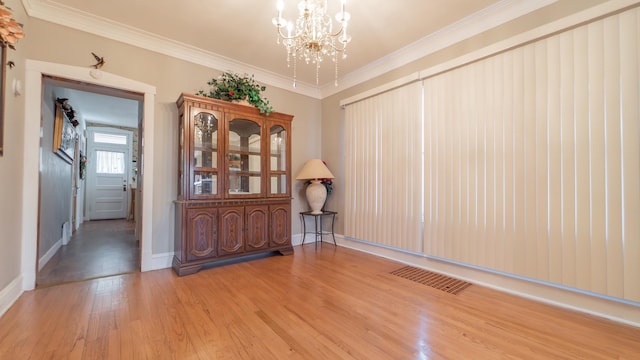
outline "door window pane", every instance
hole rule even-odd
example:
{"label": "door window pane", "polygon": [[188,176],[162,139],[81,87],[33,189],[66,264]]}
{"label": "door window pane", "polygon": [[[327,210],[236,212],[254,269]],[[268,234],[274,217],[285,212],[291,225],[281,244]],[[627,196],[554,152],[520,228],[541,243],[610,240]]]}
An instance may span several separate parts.
{"label": "door window pane", "polygon": [[102,151],[98,150],[96,153],[96,172],[100,174],[124,174],[125,170],[125,164],[124,153],[120,152]]}
{"label": "door window pane", "polygon": [[127,136],[125,135],[102,133],[95,132],[94,135],[94,142],[97,143],[113,144],[120,145],[126,145],[127,143]]}

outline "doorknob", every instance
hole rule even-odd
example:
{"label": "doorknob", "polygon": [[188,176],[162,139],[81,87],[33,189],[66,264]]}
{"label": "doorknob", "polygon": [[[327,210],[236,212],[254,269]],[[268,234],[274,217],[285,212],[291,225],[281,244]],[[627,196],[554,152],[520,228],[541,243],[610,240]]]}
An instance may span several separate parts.
{"label": "doorknob", "polygon": [[126,192],[126,185],[123,185],[123,192]]}

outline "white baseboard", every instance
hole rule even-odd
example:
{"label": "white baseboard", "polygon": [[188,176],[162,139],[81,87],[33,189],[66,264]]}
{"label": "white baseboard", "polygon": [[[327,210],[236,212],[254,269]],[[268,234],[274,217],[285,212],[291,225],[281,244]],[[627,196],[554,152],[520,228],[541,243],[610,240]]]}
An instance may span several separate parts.
{"label": "white baseboard", "polygon": [[375,244],[347,239],[341,235],[335,235],[338,245],[389,259],[405,264],[430,270],[467,281],[472,283],[549,304],[605,318],[640,328],[640,304],[628,302],[621,299],[615,299],[564,287],[553,284],[540,282],[522,278],[510,274],[500,273],[439,259],[430,258],[420,254],[414,254],[380,246]]}
{"label": "white baseboard", "polygon": [[71,228],[71,223],[72,222],[68,221],[63,224],[62,229],[62,245],[65,246],[68,244],[71,238],[73,232]]}
{"label": "white baseboard", "polygon": [[39,259],[38,264],[38,270],[40,271],[57,252],[62,246],[63,244],[63,239],[61,238]]}
{"label": "white baseboard", "polygon": [[[302,241],[302,234],[294,234],[296,235],[292,235],[292,245],[295,246],[301,245]],[[309,241],[309,239],[306,239],[305,242]]]}
{"label": "white baseboard", "polygon": [[22,286],[23,281],[22,276],[16,278],[4,288],[0,292],[0,317],[2,317],[6,312],[17,300],[23,293]]}
{"label": "white baseboard", "polygon": [[149,271],[153,270],[157,270],[169,268],[172,266],[172,262],[174,254],[173,252],[166,252],[168,253],[154,254],[152,256],[152,262],[151,267]]}

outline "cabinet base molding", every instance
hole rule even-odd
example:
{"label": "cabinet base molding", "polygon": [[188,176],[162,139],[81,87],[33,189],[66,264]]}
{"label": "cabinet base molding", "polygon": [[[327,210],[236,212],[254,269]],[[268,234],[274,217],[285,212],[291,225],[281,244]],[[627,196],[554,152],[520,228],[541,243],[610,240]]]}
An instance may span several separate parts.
{"label": "cabinet base molding", "polygon": [[241,261],[252,260],[259,256],[266,257],[272,255],[292,255],[294,252],[292,245],[277,249],[268,249],[263,251],[259,251],[251,253],[246,253],[230,255],[213,259],[198,261],[193,261],[182,263],[178,257],[174,256],[172,264],[172,268],[178,276],[190,275],[196,273],[206,267],[221,266]]}

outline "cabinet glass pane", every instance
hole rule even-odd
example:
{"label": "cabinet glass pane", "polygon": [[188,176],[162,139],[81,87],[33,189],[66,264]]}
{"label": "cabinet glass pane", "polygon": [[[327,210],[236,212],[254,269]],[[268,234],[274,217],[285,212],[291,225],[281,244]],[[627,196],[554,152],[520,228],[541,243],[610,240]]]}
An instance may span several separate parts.
{"label": "cabinet glass pane", "polygon": [[270,190],[271,194],[286,194],[287,188],[286,175],[282,174],[283,175],[272,175],[271,177]]}
{"label": "cabinet glass pane", "polygon": [[270,128],[270,146],[269,157],[270,175],[269,194],[287,194],[287,179],[286,174],[287,166],[286,131],[283,126],[275,125]]}
{"label": "cabinet glass pane", "polygon": [[214,168],[218,166],[217,162],[218,142],[217,144],[219,122],[215,115],[207,112],[200,112],[194,116],[194,149],[195,167]]}
{"label": "cabinet glass pane", "polygon": [[212,172],[194,171],[194,181],[193,186],[195,195],[200,195],[217,194],[217,175]]}
{"label": "cabinet glass pane", "polygon": [[282,126],[278,125],[271,127],[270,132],[270,170],[281,171],[286,171],[286,130]]}
{"label": "cabinet glass pane", "polygon": [[228,136],[229,146],[227,159],[228,163],[229,176],[228,187],[230,194],[261,194],[261,128],[259,124],[253,121],[244,119],[235,119],[229,122],[229,132]]}

